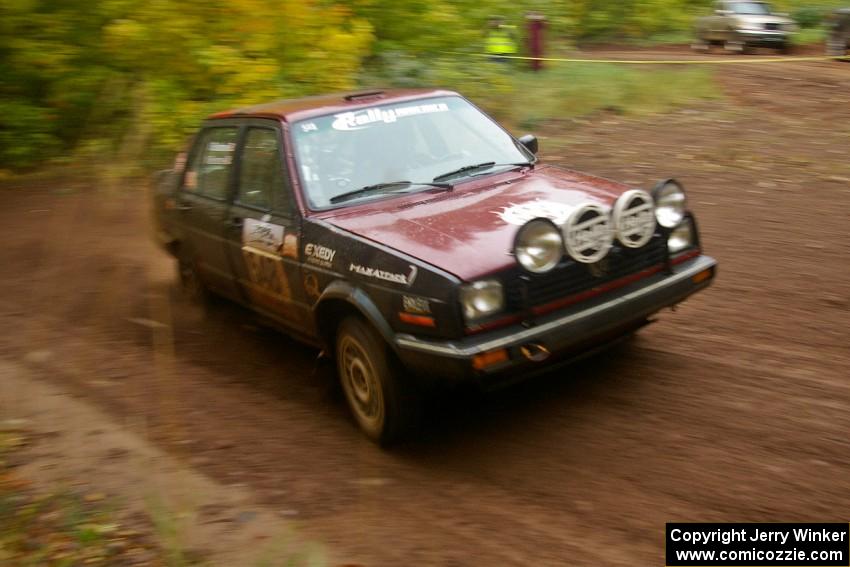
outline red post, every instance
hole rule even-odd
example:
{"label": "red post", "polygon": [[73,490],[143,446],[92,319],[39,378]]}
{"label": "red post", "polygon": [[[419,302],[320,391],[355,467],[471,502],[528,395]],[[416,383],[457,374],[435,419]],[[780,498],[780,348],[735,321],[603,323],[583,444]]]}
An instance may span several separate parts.
{"label": "red post", "polygon": [[[536,12],[530,12],[526,15],[528,46],[528,51],[530,56],[534,58],[541,58],[544,56],[544,39],[543,34],[546,23],[546,19],[544,15]],[[535,71],[542,69],[542,62],[538,59],[531,60],[531,68]]]}

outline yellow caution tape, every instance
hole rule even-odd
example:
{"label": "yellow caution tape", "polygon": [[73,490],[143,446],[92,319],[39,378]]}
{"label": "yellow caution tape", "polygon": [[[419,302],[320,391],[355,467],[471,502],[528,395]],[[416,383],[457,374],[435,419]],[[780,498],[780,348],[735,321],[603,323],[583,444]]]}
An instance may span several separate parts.
{"label": "yellow caution tape", "polygon": [[785,57],[770,57],[743,59],[738,58],[722,59],[702,59],[696,60],[692,59],[670,60],[634,60],[600,59],[557,58],[496,55],[477,53],[470,53],[442,51],[446,54],[498,59],[519,60],[549,62],[585,63],[608,64],[622,64],[629,65],[650,64],[681,65],[704,64],[712,65],[719,64],[775,63],[782,62],[793,62],[839,60],[850,61],[850,56],[807,56]]}

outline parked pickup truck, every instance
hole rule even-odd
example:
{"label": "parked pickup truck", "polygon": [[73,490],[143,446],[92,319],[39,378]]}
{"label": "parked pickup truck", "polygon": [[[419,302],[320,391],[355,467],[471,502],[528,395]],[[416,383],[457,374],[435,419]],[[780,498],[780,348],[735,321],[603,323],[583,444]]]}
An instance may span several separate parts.
{"label": "parked pickup truck", "polygon": [[715,14],[697,19],[696,25],[696,39],[694,45],[695,50],[707,50],[713,45],[723,46],[728,52],[741,53],[753,47],[769,47],[785,52],[790,51],[792,35],[799,29],[795,22],[786,15],[773,12],[770,5],[766,2],[752,1],[719,0],[715,5]]}
{"label": "parked pickup truck", "polygon": [[458,93],[437,89],[362,92],[282,101],[215,114],[203,123],[186,157],[161,176],[155,195],[156,234],[161,245],[176,258],[180,280],[190,293],[214,292],[250,307],[270,323],[335,357],[343,392],[359,427],[371,438],[385,444],[404,434],[418,413],[420,393],[438,383],[474,381],[487,386],[546,370],[609,345],[645,325],[656,312],[675,305],[713,282],[716,261],[702,253],[696,222],[681,184],[667,179],[646,190],[580,172],[539,164],[535,136],[516,138]]}

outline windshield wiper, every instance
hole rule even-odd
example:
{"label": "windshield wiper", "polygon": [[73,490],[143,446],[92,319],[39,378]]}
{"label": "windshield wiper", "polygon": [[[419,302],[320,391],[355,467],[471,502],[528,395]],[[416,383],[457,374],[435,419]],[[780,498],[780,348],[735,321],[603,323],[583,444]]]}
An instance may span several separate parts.
{"label": "windshield wiper", "polygon": [[396,181],[391,182],[386,182],[370,185],[335,196],[330,199],[330,203],[334,204],[347,201],[361,196],[373,193],[381,193],[396,188],[408,187],[414,185],[422,185],[429,186],[451,190],[454,186],[450,183],[430,182]]}
{"label": "windshield wiper", "polygon": [[452,171],[437,176],[432,179],[436,182],[464,173],[480,169],[508,166],[520,167],[523,166],[529,166],[533,164],[530,162],[504,163],[497,163],[492,161],[476,164],[464,166]]}

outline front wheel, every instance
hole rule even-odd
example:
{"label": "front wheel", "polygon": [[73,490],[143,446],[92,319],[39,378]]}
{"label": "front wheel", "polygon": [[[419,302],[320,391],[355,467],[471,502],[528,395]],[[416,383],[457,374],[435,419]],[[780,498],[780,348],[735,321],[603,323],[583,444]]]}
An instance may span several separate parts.
{"label": "front wheel", "polygon": [[723,45],[724,49],[727,53],[738,54],[744,54],[748,52],[747,46],[745,42],[738,40],[726,40]]}
{"label": "front wheel", "polygon": [[421,407],[421,403],[413,382],[400,374],[400,365],[386,344],[373,328],[358,317],[349,317],[339,325],[336,340],[336,357],[339,376],[348,405],[361,430],[370,438],[382,445],[387,445],[404,437],[416,423]]}

